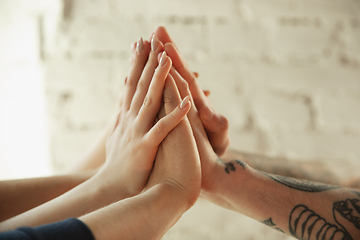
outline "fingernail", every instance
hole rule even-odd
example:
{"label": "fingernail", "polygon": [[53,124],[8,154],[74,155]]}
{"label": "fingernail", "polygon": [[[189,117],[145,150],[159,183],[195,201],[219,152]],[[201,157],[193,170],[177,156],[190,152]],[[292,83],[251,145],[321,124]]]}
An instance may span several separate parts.
{"label": "fingernail", "polygon": [[190,96],[189,95],[185,97],[182,101],[180,105],[180,108],[183,109],[186,107],[189,102],[190,98]]}
{"label": "fingernail", "polygon": [[137,52],[138,54],[142,52],[143,48],[143,40],[144,39],[140,38],[137,45]]}
{"label": "fingernail", "polygon": [[167,55],[165,51],[162,53],[162,55],[160,59],[159,65],[162,66],[164,66],[166,62],[167,56]]}
{"label": "fingernail", "polygon": [[157,34],[153,34],[151,41],[151,47],[152,51],[155,51],[157,49],[158,43],[158,39],[156,35]]}

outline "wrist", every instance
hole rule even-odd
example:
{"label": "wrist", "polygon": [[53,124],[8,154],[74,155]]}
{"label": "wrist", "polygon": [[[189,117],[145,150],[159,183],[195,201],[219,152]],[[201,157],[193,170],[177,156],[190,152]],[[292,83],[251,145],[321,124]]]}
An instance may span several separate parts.
{"label": "wrist", "polygon": [[185,204],[177,189],[169,184],[162,183],[154,186],[145,192],[130,198],[120,201],[84,216],[80,218],[91,230],[96,239],[160,239],[180,218],[185,211]]}
{"label": "wrist", "polygon": [[91,178],[86,182],[89,187],[94,190],[94,198],[100,201],[105,205],[102,206],[105,206],[117,201],[134,196],[134,195],[136,195],[129,192],[125,190],[127,190],[120,181],[118,184],[113,184],[111,180],[109,180],[106,173],[101,171],[97,173]]}
{"label": "wrist", "polygon": [[251,186],[251,181],[253,178],[253,169],[251,168],[243,162],[238,160],[227,161],[225,162],[219,159],[214,167],[212,183],[206,188],[203,187],[201,193],[201,197],[206,199],[214,203],[230,210],[239,211],[236,206],[238,206],[232,202],[231,196],[236,192],[245,192],[248,187]]}

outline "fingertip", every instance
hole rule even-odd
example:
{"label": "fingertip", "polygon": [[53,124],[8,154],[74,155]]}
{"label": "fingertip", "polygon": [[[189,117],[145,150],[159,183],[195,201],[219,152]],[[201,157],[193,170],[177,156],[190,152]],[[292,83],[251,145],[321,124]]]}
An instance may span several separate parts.
{"label": "fingertip", "polygon": [[182,109],[185,109],[188,105],[190,102],[190,95],[187,95],[182,101],[179,106],[181,110]]}
{"label": "fingertip", "polygon": [[206,97],[207,97],[212,93],[210,91],[206,90],[203,91],[203,92]]}

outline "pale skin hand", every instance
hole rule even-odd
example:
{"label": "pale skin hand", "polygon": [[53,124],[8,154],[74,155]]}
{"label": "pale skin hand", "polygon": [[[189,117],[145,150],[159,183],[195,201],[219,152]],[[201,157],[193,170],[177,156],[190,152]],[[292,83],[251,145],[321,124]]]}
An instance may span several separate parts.
{"label": "pale skin hand", "polygon": [[[214,175],[213,175],[217,165],[221,163],[217,160],[218,158],[211,145],[208,138],[203,126],[202,121],[200,120],[198,112],[196,108],[192,107],[188,114],[188,118],[190,122],[195,140],[197,145],[200,157],[201,162],[202,182],[202,189],[209,189],[213,185],[213,181],[215,181]],[[178,88],[181,96],[182,97],[190,95],[189,85],[177,71],[175,68],[171,68],[170,73],[173,77]]]}
{"label": "pale skin hand", "polygon": [[[133,197],[118,202],[107,207],[80,218],[91,230],[97,240],[108,239],[160,239],[170,227],[174,225],[185,211],[191,207],[197,200],[201,186],[201,179],[200,160],[196,145],[189,122],[185,117],[167,136],[160,145],[152,171],[145,192]],[[166,80],[164,92],[164,105],[161,109],[158,115],[160,119],[173,113],[175,108],[190,108],[190,96],[186,97],[181,105],[181,99],[173,79],[170,74]]]}
{"label": "pale skin hand", "polygon": [[80,173],[46,177],[0,181],[0,222],[15,216],[26,211],[53,199],[68,191],[87,180],[94,175],[94,171],[89,171]]}
{"label": "pale skin hand", "polygon": [[[186,210],[190,208],[196,201],[199,195],[201,187],[201,170],[199,154],[197,148],[190,124],[187,118],[184,118],[175,129],[172,130],[161,144],[158,151],[152,172],[149,179],[146,189],[160,183],[165,183],[174,187],[180,191],[188,203]],[[164,92],[164,98],[165,106],[159,114],[159,118],[163,117],[165,114],[169,114],[180,103],[181,99],[175,83],[173,77],[169,74]],[[184,99],[189,99],[189,105],[190,103],[190,97],[189,95]]]}
{"label": "pale skin hand", "polygon": [[164,54],[159,64],[157,62],[157,54],[154,50],[149,57],[150,46],[139,43],[134,59],[135,63],[131,69],[125,92],[120,116],[118,121],[109,137],[107,145],[107,158],[105,163],[99,171],[92,178],[57,198],[40,206],[6,221],[0,224],[0,231],[15,229],[20,226],[37,226],[62,220],[71,217],[77,217],[124,198],[137,194],[144,188],[154,161],[158,146],[166,136],[181,120],[186,114],[189,109],[189,105],[183,108],[177,108],[170,114],[161,119],[153,126],[154,121],[160,107],[165,80],[171,67],[171,59]]}
{"label": "pale skin hand", "polygon": [[190,70],[188,65],[173,41],[167,31],[164,27],[158,27],[155,32],[159,39],[164,45],[164,49],[171,58],[173,60],[173,64],[175,68],[186,81],[188,82],[190,91],[192,95],[196,108],[199,110],[200,118],[205,128],[207,135],[212,146],[215,152],[220,156],[224,154],[230,143],[228,132],[229,125],[228,121],[225,117],[220,114],[216,113],[211,106],[210,102],[196,80],[197,76],[197,73],[194,73]]}

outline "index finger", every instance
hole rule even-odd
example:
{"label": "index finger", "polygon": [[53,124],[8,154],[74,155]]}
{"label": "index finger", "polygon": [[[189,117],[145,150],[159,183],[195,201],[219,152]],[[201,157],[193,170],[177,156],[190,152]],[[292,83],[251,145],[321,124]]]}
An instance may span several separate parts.
{"label": "index finger", "polygon": [[180,54],[178,50],[173,43],[168,43],[166,44],[165,44],[164,48],[168,55],[172,60],[173,61],[173,65],[179,74],[188,82],[190,91],[193,97],[194,102],[196,106],[196,108],[200,109],[204,106],[210,105],[208,98],[207,98],[198,82],[197,82],[195,74],[191,71],[190,70],[187,64],[182,59]]}

